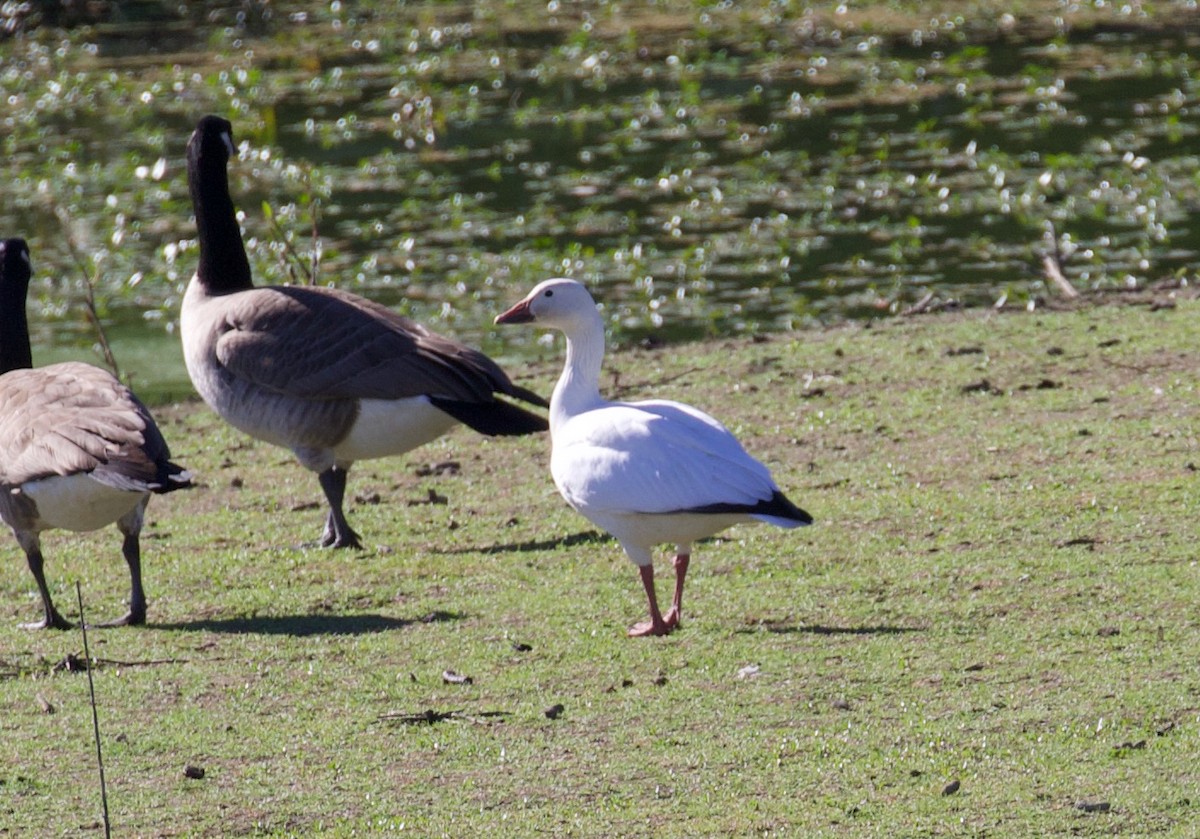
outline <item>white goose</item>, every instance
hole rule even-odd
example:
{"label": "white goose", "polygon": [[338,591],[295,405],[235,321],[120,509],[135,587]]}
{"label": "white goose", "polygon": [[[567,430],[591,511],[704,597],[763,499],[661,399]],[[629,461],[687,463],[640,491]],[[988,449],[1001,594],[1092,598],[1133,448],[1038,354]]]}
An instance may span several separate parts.
{"label": "white goose", "polygon": [[0,242],[0,427],[0,518],[10,527],[24,551],[41,596],[44,618],[26,628],[68,628],[72,625],[55,609],[44,574],[39,533],[52,528],[91,532],[115,521],[124,537],[122,551],[131,574],[129,613],[108,625],[145,623],[147,605],[142,583],[139,536],[150,494],[168,492],[190,485],[190,473],[170,461],[168,447],[145,406],[110,373],[85,363],[69,362],[33,369],[25,307],[31,267],[27,244],[19,238]]}
{"label": "white goose", "polygon": [[[551,279],[538,284],[524,299],[497,317],[496,323],[534,323],[562,331],[566,338],[566,362],[550,401],[551,469],[555,484],[570,506],[615,537],[639,570],[649,603],[650,620],[631,627],[629,636],[666,635],[680,623],[683,588],[693,542],[712,535],[736,523],[760,521],[787,528],[811,524],[811,516],[786,499],[764,466],[748,454],[734,436],[712,417],[688,405],[670,401],[611,402],[600,397],[599,380],[604,352],[604,325],[591,296],[581,284],[569,279]],[[676,544],[674,597],[665,617],[659,610],[655,590],[651,548],[663,542]]]}
{"label": "white goose", "polygon": [[348,471],[354,461],[400,454],[439,437],[458,421],[488,435],[520,435],[546,430],[547,420],[497,397],[503,395],[544,406],[546,401],[516,384],[485,354],[437,334],[381,305],[351,293],[323,287],[254,286],[229,190],[227,162],[234,153],[231,124],[221,117],[202,117],[187,146],[188,177],[198,231],[199,265],[182,302],[180,325],[186,365],[195,389],[218,415],[250,436],[291,449],[303,466],[316,473],[330,507],[321,543],[333,547],[361,547],[361,540],[344,518],[343,503]]}

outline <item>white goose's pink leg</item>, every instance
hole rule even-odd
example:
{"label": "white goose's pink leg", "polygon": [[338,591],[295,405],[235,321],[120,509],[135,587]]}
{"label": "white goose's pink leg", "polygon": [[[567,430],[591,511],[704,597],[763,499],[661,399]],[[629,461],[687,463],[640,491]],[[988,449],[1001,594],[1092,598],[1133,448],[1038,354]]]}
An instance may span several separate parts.
{"label": "white goose's pink leg", "polygon": [[690,553],[678,553],[673,560],[676,577],[674,593],[671,607],[663,620],[670,631],[676,628],[680,623],[682,611],[682,596],[686,575],[690,560]]}
{"label": "white goose's pink leg", "polygon": [[641,622],[628,629],[629,637],[658,636],[669,634],[671,627],[664,620],[657,603],[654,581],[654,571],[652,565],[639,566],[639,571],[647,596],[649,604],[650,620],[646,622]]}

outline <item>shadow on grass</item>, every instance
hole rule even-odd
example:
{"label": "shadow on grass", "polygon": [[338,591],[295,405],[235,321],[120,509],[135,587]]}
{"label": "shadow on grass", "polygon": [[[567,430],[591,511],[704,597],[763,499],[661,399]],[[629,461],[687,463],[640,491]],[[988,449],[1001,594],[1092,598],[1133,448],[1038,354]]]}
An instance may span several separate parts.
{"label": "shadow on grass", "polygon": [[491,545],[487,547],[467,548],[459,548],[431,551],[431,553],[448,554],[448,555],[474,553],[492,554],[516,552],[543,551],[586,544],[600,544],[614,541],[611,535],[594,530],[589,530],[554,539],[544,540],[531,540],[523,542]]}
{"label": "shadow on grass", "polygon": [[364,635],[401,629],[419,623],[437,623],[458,620],[463,616],[455,613],[436,611],[417,619],[400,619],[371,614],[367,615],[293,615],[212,619],[166,624],[147,624],[148,629],[244,634],[283,635],[298,637],[326,635]]}
{"label": "shadow on grass", "polygon": [[806,634],[832,636],[839,635],[861,635],[866,636],[881,635],[896,635],[924,631],[923,628],[883,625],[877,626],[836,627],[817,625],[802,625],[765,622],[754,626],[749,626],[736,630],[739,634],[754,633],[764,631],[775,634]]}

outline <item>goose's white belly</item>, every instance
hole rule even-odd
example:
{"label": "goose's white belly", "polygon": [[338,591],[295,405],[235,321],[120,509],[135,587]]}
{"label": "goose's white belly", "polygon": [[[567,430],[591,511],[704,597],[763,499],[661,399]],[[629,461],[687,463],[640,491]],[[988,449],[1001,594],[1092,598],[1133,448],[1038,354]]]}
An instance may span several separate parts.
{"label": "goose's white belly", "polygon": [[685,549],[695,542],[714,535],[736,524],[755,521],[750,515],[737,513],[708,514],[704,513],[672,513],[654,514],[632,513],[579,509],[581,513],[595,524],[613,535],[621,544],[632,561],[639,566],[651,564],[651,549],[657,544],[671,544]]}
{"label": "goose's white belly", "polygon": [[95,530],[114,522],[134,509],[149,494],[116,489],[96,480],[86,473],[67,476],[56,476],[24,484],[21,490],[33,500],[37,508],[39,529],[57,528],[80,532]]}
{"label": "goose's white belly", "polygon": [[434,440],[455,425],[456,420],[432,405],[426,396],[394,400],[360,399],[358,416],[346,437],[333,448],[335,462],[344,465],[354,461],[384,457],[402,453]]}

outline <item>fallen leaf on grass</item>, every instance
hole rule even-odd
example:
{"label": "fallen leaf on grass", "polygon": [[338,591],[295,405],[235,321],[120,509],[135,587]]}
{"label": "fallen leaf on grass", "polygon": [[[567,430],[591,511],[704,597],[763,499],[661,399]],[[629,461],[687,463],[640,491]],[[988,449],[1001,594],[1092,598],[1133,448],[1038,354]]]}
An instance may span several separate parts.
{"label": "fallen leaf on grass", "polygon": [[964,394],[981,393],[985,393],[991,395],[1003,395],[1003,390],[991,384],[989,380],[985,378],[977,382],[965,385],[960,388],[960,392]]}
{"label": "fallen leaf on grass", "polygon": [[473,684],[473,679],[469,676],[459,674],[452,670],[445,670],[442,674],[442,681],[448,684]]}
{"label": "fallen leaf on grass", "polygon": [[555,704],[544,710],[544,715],[549,719],[553,720],[558,718],[564,710],[564,706],[561,704]]}
{"label": "fallen leaf on grass", "polygon": [[1100,540],[1092,537],[1076,537],[1058,542],[1055,546],[1059,548],[1063,548],[1077,546],[1084,546],[1093,550]]}
{"label": "fallen leaf on grass", "polygon": [[1087,813],[1101,813],[1108,812],[1111,808],[1110,802],[1104,801],[1094,801],[1080,800],[1075,802],[1075,808]]}
{"label": "fallen leaf on grass", "polygon": [[1147,741],[1143,739],[1136,741],[1126,741],[1121,743],[1114,747],[1113,751],[1116,753],[1146,749]]}
{"label": "fallen leaf on grass", "polygon": [[944,796],[952,795],[958,792],[961,787],[961,782],[957,779],[952,781],[944,787],[941,793]]}
{"label": "fallen leaf on grass", "polygon": [[444,505],[448,504],[448,497],[438,494],[434,489],[428,489],[426,499],[411,499],[406,502],[406,506],[410,507],[424,505]]}
{"label": "fallen leaf on grass", "polygon": [[452,460],[442,462],[424,465],[416,469],[414,474],[419,477],[423,477],[447,475],[458,475],[461,471],[461,462]]}

